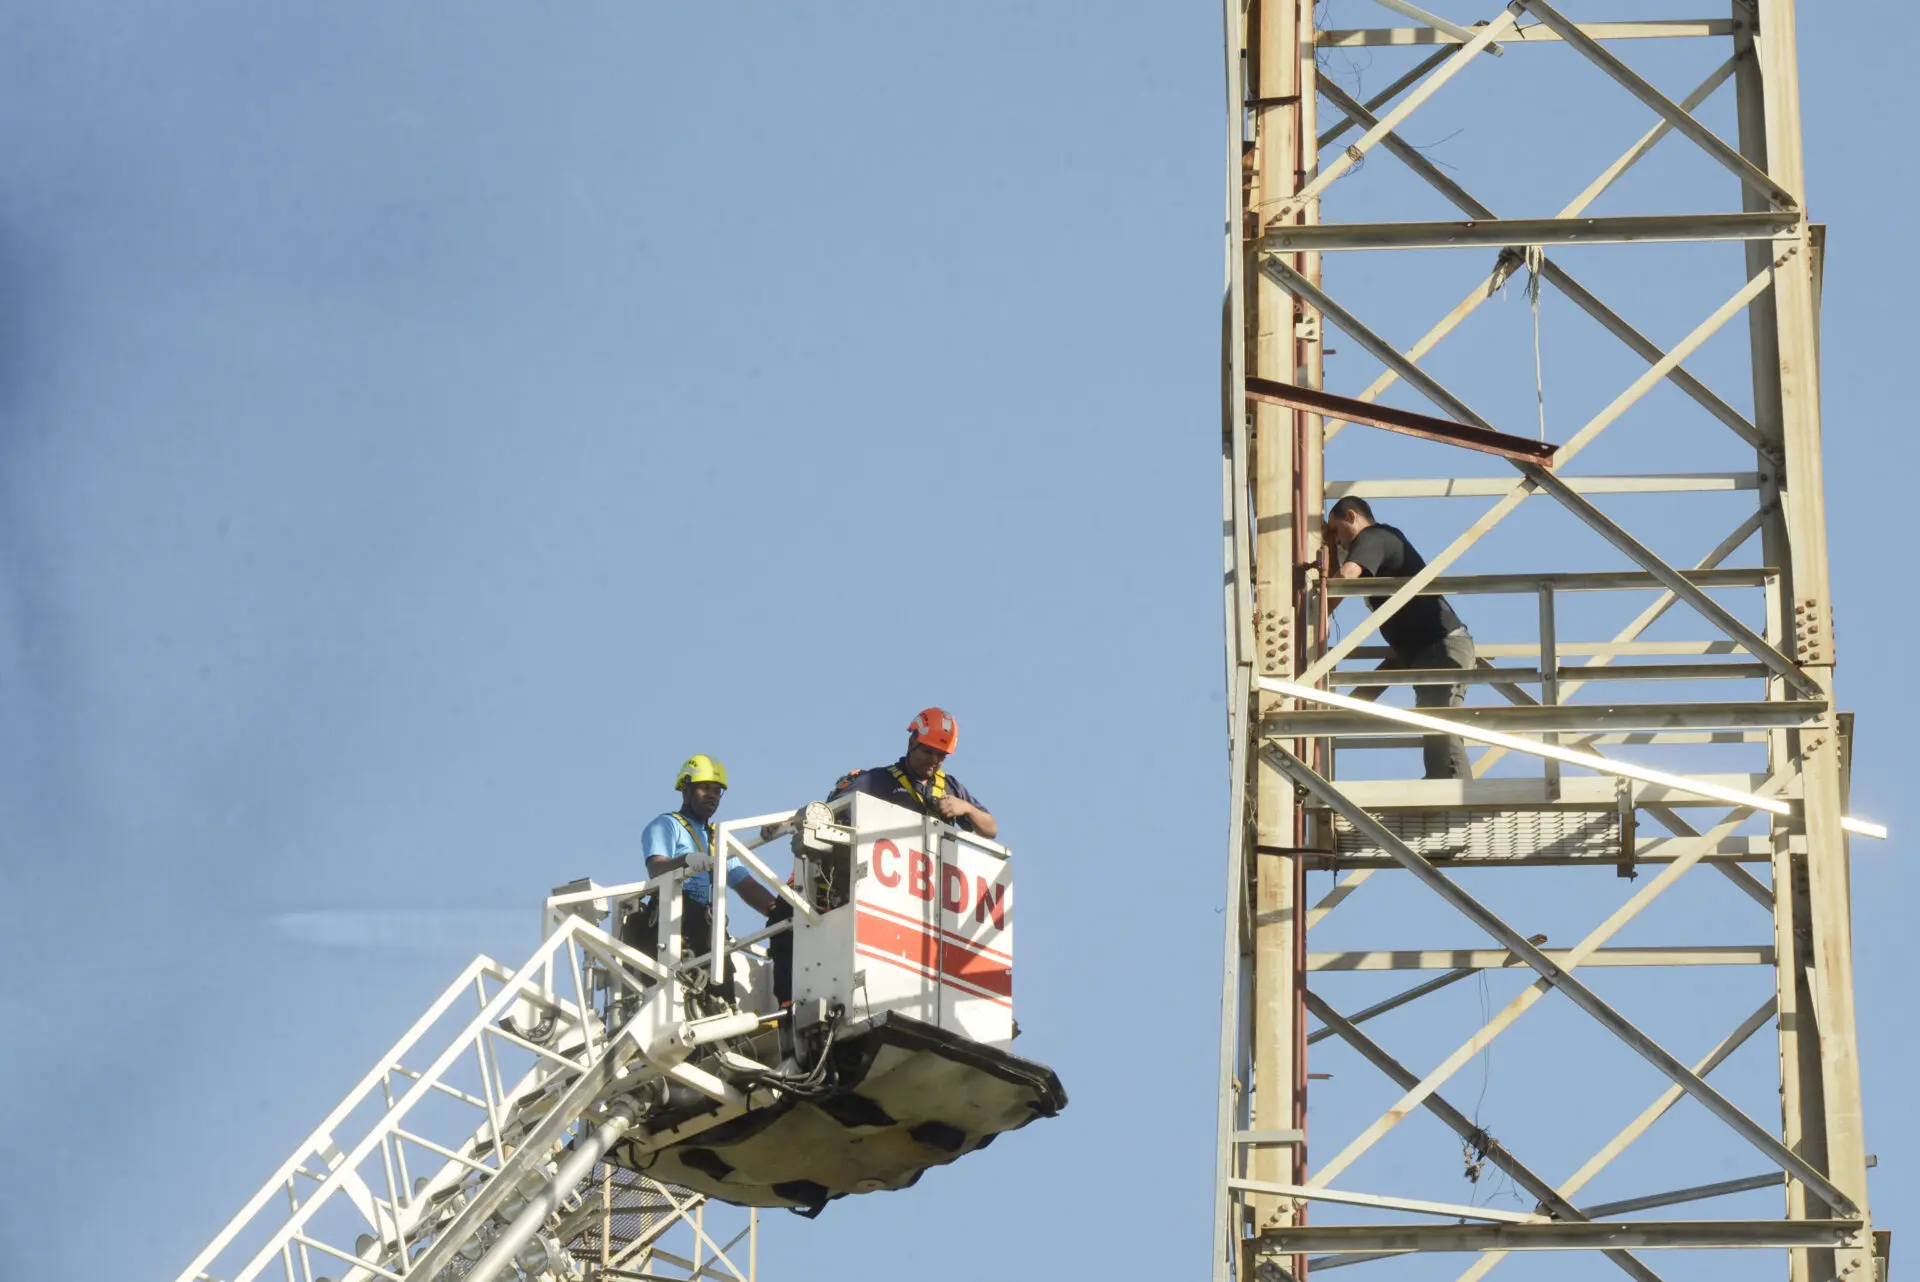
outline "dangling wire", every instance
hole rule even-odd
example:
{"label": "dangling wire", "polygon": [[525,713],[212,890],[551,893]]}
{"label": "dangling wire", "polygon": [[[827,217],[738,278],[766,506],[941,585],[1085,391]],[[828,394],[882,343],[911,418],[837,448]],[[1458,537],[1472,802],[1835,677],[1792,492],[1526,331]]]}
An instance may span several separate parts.
{"label": "dangling wire", "polygon": [[[1474,1132],[1463,1142],[1464,1178],[1472,1185],[1468,1204],[1479,1205],[1481,1194],[1480,1181],[1486,1167],[1489,1139],[1481,1121],[1481,1112],[1490,1083],[1491,1067],[1491,1042],[1481,1049],[1482,1083],[1470,1118]],[[1477,978],[1478,1000],[1484,1024],[1491,1017],[1490,996],[1486,974],[1483,970]]]}
{"label": "dangling wire", "polygon": [[1546,428],[1542,362],[1541,358],[1540,291],[1544,260],[1544,248],[1540,245],[1529,245],[1524,252],[1529,278],[1526,288],[1532,315],[1534,357],[1539,427],[1539,440],[1546,441]]}

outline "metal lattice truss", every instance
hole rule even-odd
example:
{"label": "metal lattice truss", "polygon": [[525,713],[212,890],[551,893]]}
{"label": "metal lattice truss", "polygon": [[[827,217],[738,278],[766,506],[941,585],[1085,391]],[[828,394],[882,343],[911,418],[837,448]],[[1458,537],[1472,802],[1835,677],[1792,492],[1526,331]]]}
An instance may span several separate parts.
{"label": "metal lattice truss", "polygon": [[[619,1166],[596,1166],[588,1187],[555,1233],[573,1257],[588,1264],[588,1276],[598,1279],[713,1278],[737,1282],[751,1282],[757,1271],[757,1211],[710,1205],[702,1195],[667,1185]],[[724,1213],[737,1228],[722,1240],[719,1229],[709,1233],[708,1211]]]}
{"label": "metal lattice truss", "polygon": [[[474,960],[179,1276],[179,1282],[284,1278],[285,1282],[495,1276],[550,1280],[629,1277],[753,1279],[756,1213],[715,1207],[738,1227],[713,1224],[703,1197],[599,1164],[590,1140],[630,1119],[612,1120],[607,1101],[671,1083],[700,1091],[721,1104],[715,1118],[737,1115],[744,1104],[737,1091],[692,1064],[646,1060],[635,1032],[647,997],[678,1003],[678,975],[579,916],[549,912],[552,931],[527,964],[512,972],[485,956]],[[540,1230],[494,1259],[494,1249],[524,1216]],[[566,1168],[585,1163],[594,1177],[582,1185]]]}
{"label": "metal lattice truss", "polygon": [[[1308,0],[1227,0],[1229,238],[1223,477],[1232,795],[1214,1275],[1217,1282],[1412,1255],[1475,1253],[1442,1268],[1475,1282],[1513,1252],[1589,1250],[1642,1282],[1659,1279],[1642,1250],[1778,1249],[1796,1282],[1854,1275],[1873,1267],[1852,1006],[1846,834],[1885,835],[1844,813],[1850,720],[1836,711],[1820,452],[1817,319],[1822,238],[1803,201],[1792,0],[1732,0],[1725,17],[1576,23],[1547,0],[1518,0],[1461,24],[1399,0],[1375,0],[1413,25],[1319,31]],[[1502,218],[1402,132],[1464,72],[1559,58],[1566,78],[1604,76],[1624,148],[1551,217]],[[1643,364],[1614,396],[1549,450],[1530,451],[1421,364],[1519,272],[1575,307]],[[1561,1175],[1448,1096],[1456,1076],[1551,994],[1666,1080],[1665,1089]],[[1662,346],[1547,251],[1731,243],[1745,247],[1745,274],[1675,342]],[[1491,499],[1409,579],[1331,578],[1318,533],[1326,502],[1348,495],[1391,501]],[[1368,316],[1322,280],[1365,250],[1494,252],[1459,301],[1404,351],[1381,334],[1395,315]],[[1593,986],[1588,970],[1758,967],[1772,989],[1707,1020],[1717,1041],[1676,1054]],[[1480,642],[1476,671],[1407,669],[1377,642],[1382,623],[1422,593],[1521,604],[1532,638]],[[1432,924],[1469,925],[1487,943],[1439,950],[1423,939],[1314,953],[1307,939],[1371,879],[1401,873],[1429,893]],[[1592,1203],[1579,1195],[1595,1179],[1649,1180],[1624,1154],[1685,1101],[1752,1172]],[[1581,476],[1571,466],[1605,433],[1644,431],[1650,402],[1720,424],[1726,471],[1662,472]],[[1766,940],[1732,945],[1690,938],[1648,947],[1608,946],[1624,929],[1662,919],[1650,910],[1698,863],[1771,918]],[[1391,1193],[1357,1188],[1360,1164],[1412,1117],[1450,1132],[1473,1172],[1490,1165],[1517,1191],[1511,1209],[1460,1197],[1459,1166],[1427,1173],[1446,1196],[1407,1196],[1404,1154]],[[1355,424],[1454,445],[1513,474],[1329,481],[1325,445]],[[1753,508],[1705,553],[1677,562],[1599,505],[1617,495],[1658,495],[1677,505],[1750,494]],[[1725,176],[1726,210],[1591,215],[1588,211],[1662,144]],[[1308,1046],[1340,1047],[1391,1086],[1373,1120],[1307,1144]],[[1593,554],[1525,544],[1545,568],[1474,575],[1455,567],[1505,538],[1508,517],[1539,495],[1612,550],[1609,564],[1553,562]],[[1572,904],[1649,873],[1618,905],[1597,907],[1577,944],[1551,950],[1465,886],[1463,868]],[[1364,1024],[1433,1009],[1464,980],[1518,971],[1533,979],[1417,1062]],[[1459,211],[1459,221],[1325,221],[1368,200],[1362,168],[1386,156]],[[1780,1122],[1760,1121],[1711,1075],[1769,1023],[1778,1029]],[[1659,90],[1619,50],[1664,40],[1712,41],[1728,55],[1681,96]],[[1754,410],[1745,414],[1685,364],[1735,321],[1748,330]],[[1378,763],[1440,732],[1477,745],[1471,780],[1381,778]],[[1324,51],[1361,48],[1426,54],[1365,102],[1322,71]],[[1617,628],[1582,637],[1566,621],[1568,593],[1653,596]],[[1330,327],[1382,368],[1347,397],[1322,388],[1323,339]],[[1444,973],[1344,1012],[1322,986],[1405,969]],[[1412,711],[1380,700],[1394,688],[1467,684],[1471,707]],[[1728,142],[1695,113],[1730,84],[1738,136]],[[1356,596],[1386,599],[1333,639],[1330,608]],[[1669,1219],[1669,1208],[1743,1197],[1736,1217]],[[1341,878],[1316,904],[1305,893],[1309,868]],[[1569,1134],[1597,1110],[1587,1100],[1555,1121]],[[1376,405],[1387,393],[1418,395],[1423,413]],[[1388,280],[1405,254],[1366,257]],[[1605,291],[1631,294],[1632,275],[1614,273]]]}

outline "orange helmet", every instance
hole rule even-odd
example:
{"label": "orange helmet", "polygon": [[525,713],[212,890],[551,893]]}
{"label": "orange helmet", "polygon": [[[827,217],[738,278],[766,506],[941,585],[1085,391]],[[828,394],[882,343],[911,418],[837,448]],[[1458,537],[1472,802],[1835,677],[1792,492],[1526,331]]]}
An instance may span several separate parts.
{"label": "orange helmet", "polygon": [[930,707],[917,714],[908,727],[911,735],[918,742],[943,753],[952,753],[957,743],[957,725],[952,716],[938,707]]}

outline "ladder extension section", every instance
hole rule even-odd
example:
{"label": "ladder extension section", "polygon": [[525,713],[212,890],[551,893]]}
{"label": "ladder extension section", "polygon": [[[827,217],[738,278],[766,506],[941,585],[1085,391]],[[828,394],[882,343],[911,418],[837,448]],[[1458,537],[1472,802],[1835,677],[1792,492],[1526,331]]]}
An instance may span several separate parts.
{"label": "ladder extension section", "polygon": [[[557,1156],[577,1132],[594,1130],[593,1103],[610,1085],[663,1075],[656,1065],[635,1066],[636,1040],[611,1034],[595,1003],[642,997],[642,975],[665,979],[666,971],[578,916],[567,916],[525,964],[512,973],[487,957],[476,957],[178,1277],[176,1282],[246,1282],[267,1276],[297,1282],[436,1276],[457,1256],[470,1265],[538,1198],[556,1199],[545,1219],[564,1222],[569,1191],[551,1188]],[[517,1261],[527,1276],[565,1279],[580,1274],[555,1236],[536,1233]],[[677,1219],[696,1211],[700,1197],[661,1187],[653,1190]]]}

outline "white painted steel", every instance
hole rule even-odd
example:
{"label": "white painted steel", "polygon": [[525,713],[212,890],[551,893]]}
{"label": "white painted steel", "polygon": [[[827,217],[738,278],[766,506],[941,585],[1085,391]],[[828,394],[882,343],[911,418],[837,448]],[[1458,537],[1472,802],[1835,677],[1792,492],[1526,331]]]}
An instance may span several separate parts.
{"label": "white painted steel", "polygon": [[887,1013],[897,1013],[1002,1049],[1012,1046],[1014,916],[1013,865],[1007,849],[872,796],[854,794],[847,812],[858,835],[847,901],[811,922],[796,921],[794,933],[794,991],[796,1002],[821,1001],[844,1008],[850,1032]]}
{"label": "white painted steel", "polygon": [[[1577,284],[1543,254],[1540,264],[1544,277],[1649,362],[1661,360],[1660,349]],[[1662,119],[1608,166],[1582,193],[1558,211],[1556,218],[1576,218],[1646,155],[1672,130],[1671,123]],[[1417,361],[1495,293],[1519,264],[1516,256],[1504,252],[1487,278],[1407,352],[1408,359]],[[1747,439],[1755,441],[1762,439],[1752,424],[1680,366],[1675,366],[1667,376],[1700,405]],[[1684,99],[1682,106],[1689,112],[1702,103],[1724,78],[1725,64]],[[1443,173],[1416,148],[1405,147],[1395,152],[1431,181]],[[1380,375],[1358,397],[1371,402],[1399,377],[1391,367]],[[1331,422],[1325,435],[1329,439],[1342,428],[1343,423]],[[1374,122],[1370,107],[1362,113],[1365,123]],[[1448,179],[1453,190],[1460,189]]]}
{"label": "white painted steel", "polygon": [[[1374,0],[1378,5],[1453,37],[1456,41],[1464,43],[1476,34],[1472,28],[1460,26],[1410,3],[1406,0]],[[1490,45],[1487,51],[1497,57],[1504,52],[1498,44]]]}
{"label": "white painted steel", "polygon": [[[1731,35],[1735,25],[1727,19],[1674,19],[1636,22],[1603,22],[1579,24],[1582,31],[1597,40],[1689,39]],[[1324,30],[1318,33],[1318,46],[1323,49],[1431,45],[1456,46],[1463,42],[1458,36],[1429,26],[1396,28],[1380,27]],[[1558,33],[1537,27],[1529,27],[1509,42],[1509,47],[1550,46],[1561,39]]]}
{"label": "white painted steel", "polygon": [[1368,152],[1450,80],[1472,62],[1476,56],[1513,27],[1519,12],[1518,5],[1511,5],[1488,24],[1475,30],[1473,37],[1462,44],[1459,51],[1421,83],[1358,140],[1347,147],[1333,163],[1320,166],[1316,174],[1297,192],[1288,197],[1275,213],[1274,220],[1279,221],[1318,198],[1334,182],[1351,170]]}
{"label": "white painted steel", "polygon": [[[1679,1085],[1671,1085],[1631,1121],[1604,1144],[1570,1177],[1554,1190],[1559,1197],[1571,1198],[1642,1136],[1683,1097]],[[1778,1008],[1770,998],[1691,1066],[1693,1071],[1704,1078],[1708,1076],[1774,1017]],[[1457,1282],[1476,1282],[1501,1261],[1505,1253],[1495,1252],[1483,1256],[1461,1275]]]}
{"label": "white painted steel", "polygon": [[[551,929],[530,959],[511,973],[485,957],[474,961],[181,1274],[178,1282],[213,1276],[249,1282],[297,1258],[332,1257],[348,1265],[341,1282],[436,1275],[459,1259],[462,1277],[502,1276],[527,1264],[520,1252],[563,1250],[558,1227],[588,1218],[574,1190],[642,1116],[630,1097],[662,1079],[708,1096],[715,1108],[680,1123],[658,1143],[676,1142],[779,1100],[779,1087],[757,1087],[754,1098],[687,1058],[700,1047],[738,1043],[777,1015],[765,958],[725,942],[716,895],[716,946],[705,956],[684,957],[681,948],[681,882],[709,869],[723,884],[726,863],[737,858],[769,889],[785,889],[754,850],[761,826],[785,824],[791,811],[722,824],[715,857],[639,882],[604,887],[589,881],[547,898],[541,916]],[[857,955],[851,929],[822,984],[860,1023],[883,1009],[898,1009],[972,1040],[1005,1047],[1011,1040],[1011,859],[1007,848],[862,795],[835,804],[871,832],[844,831],[857,845],[854,903],[893,914],[913,941],[932,946],[927,1000],[916,1005],[884,999],[883,962]],[[601,927],[650,893],[657,903],[661,937],[657,958],[627,946]],[[858,910],[822,913],[802,897],[792,923],[798,958],[821,962],[819,944]],[[706,1199],[662,1189],[676,1231],[696,1235],[695,1253],[726,1257],[705,1231]],[[688,1006],[688,981],[699,974],[704,992],[724,996],[730,1007],[712,1015]],[[735,979],[730,992],[705,982],[730,955]],[[571,1142],[571,1156],[557,1170],[548,1157]],[[411,1167],[424,1162],[429,1174],[410,1183]],[[670,1259],[647,1238],[647,1258]],[[899,836],[891,861],[879,848]],[[920,855],[926,867],[908,867],[908,852]],[[758,1217],[744,1212],[751,1241]],[[912,962],[912,946],[893,960]]]}
{"label": "white painted steel", "polygon": [[[1508,951],[1480,949],[1428,949],[1406,950],[1375,949],[1308,953],[1309,971],[1361,971],[1514,968],[1525,964]],[[1581,959],[1579,964],[1589,968],[1754,965],[1772,965],[1776,956],[1772,944],[1760,945],[1705,945],[1656,948],[1624,948],[1600,949]],[[1571,949],[1541,949],[1543,955],[1561,966],[1572,960]]]}
{"label": "white painted steel", "polygon": [[[1541,743],[1417,711],[1344,696],[1297,683],[1262,676],[1258,683],[1263,690],[1432,731],[1437,731],[1531,755],[1582,766],[1604,774],[1631,778],[1731,804],[1786,815],[1794,813],[1790,803],[1730,788],[1700,777],[1676,775],[1641,765],[1557,745]],[[1885,826],[1850,817],[1842,821],[1847,830],[1867,837],[1884,838],[1889,834]]]}
{"label": "white painted steel", "polygon": [[1445,220],[1330,224],[1308,227],[1283,226],[1268,232],[1261,245],[1269,253],[1447,250],[1557,244],[1677,244],[1723,242],[1785,241],[1793,236],[1797,217],[1790,213],[1720,213],[1714,214],[1598,216],[1567,218]]}
{"label": "white painted steel", "polygon": [[1411,1211],[1415,1213],[1500,1223],[1528,1224],[1549,1222],[1545,1215],[1510,1212],[1489,1207],[1429,1201],[1314,1187],[1281,1182],[1242,1180],[1229,1181],[1231,1188],[1246,1192],[1263,1192],[1310,1201],[1323,1201],[1338,1204]]}
{"label": "white painted steel", "polygon": [[1799,199],[1754,164],[1642,78],[1603,45],[1544,0],[1516,0],[1554,32],[1693,142],[1752,190],[1782,207],[1797,208]]}
{"label": "white painted steel", "polygon": [[1315,1251],[1330,1252],[1416,1251],[1438,1253],[1600,1250],[1614,1248],[1682,1250],[1811,1248],[1858,1248],[1865,1226],[1858,1218],[1830,1219],[1666,1221],[1589,1221],[1512,1224],[1489,1223],[1446,1225],[1327,1225],[1275,1231],[1262,1246],[1265,1255]]}
{"label": "white painted steel", "polygon": [[[1424,859],[1409,850],[1384,827],[1340,795],[1337,789],[1281,746],[1269,745],[1264,758],[1321,802],[1338,811],[1406,869],[1460,913],[1514,953],[1590,1017],[1677,1084],[1728,1127],[1846,1216],[1858,1210],[1820,1170],[1742,1112],[1739,1108],[1560,965],[1548,959],[1537,946]],[[1323,1187],[1334,1175],[1325,1168],[1311,1180],[1316,1187]]]}
{"label": "white painted steel", "polygon": [[[1523,476],[1464,533],[1428,561],[1426,567],[1412,577],[1298,675],[1308,685],[1321,679],[1385,621],[1481,540],[1538,488],[1532,478]],[[1748,282],[1610,403],[1557,448],[1550,465],[1557,472],[1682,364],[1689,356],[1772,286],[1772,271],[1755,273]]]}
{"label": "white painted steel", "polygon": [[[353,1259],[363,1254],[357,1243],[327,1243],[312,1227],[318,1215],[343,1201],[353,1204],[356,1183],[388,1183],[382,1171],[396,1143],[404,1143],[416,1108],[435,1095],[445,1099],[447,1077],[470,1053],[480,1054],[482,1066],[496,1062],[501,1045],[529,1045],[511,1020],[536,1009],[555,1021],[524,1077],[509,1086],[496,1074],[483,1074],[481,1119],[463,1138],[443,1140],[439,1146],[455,1154],[417,1191],[387,1186],[368,1216],[362,1200],[361,1221],[373,1231],[379,1253],[403,1252],[432,1235],[437,1194],[479,1177],[482,1197],[492,1184],[484,1171],[503,1172],[502,1141],[512,1137],[520,1102],[563,1079],[587,1080],[616,1066],[617,1044],[591,1034],[593,993],[580,983],[579,955],[582,948],[642,971],[647,961],[578,916],[568,915],[523,967],[509,975],[485,958],[479,959],[332,1115],[334,1124],[315,1133],[281,1170],[296,1171],[314,1151],[331,1171],[302,1201],[283,1175],[270,1182],[180,1276],[183,1282],[200,1274],[242,1235],[266,1233],[266,1241],[234,1274],[231,1282],[251,1282],[295,1241]],[[481,998],[480,1010],[424,1068],[400,1074],[410,1085],[396,1099],[386,1085],[401,1069],[400,1059],[470,990]],[[379,1087],[387,1104],[350,1146],[335,1145],[331,1137],[343,1118],[364,1113]],[[609,983],[638,996],[639,985],[618,968],[608,971]],[[281,1210],[267,1206],[276,1188],[286,1190],[293,1204]],[[340,1222],[329,1212],[328,1225]]]}
{"label": "white painted steel", "polygon": [[[1577,492],[1587,494],[1716,492],[1757,489],[1760,475],[1752,472],[1686,473],[1636,476],[1562,476],[1563,481]],[[1370,498],[1496,497],[1512,487],[1511,476],[1416,479],[1387,478],[1355,480],[1330,480],[1326,484],[1327,497],[1332,501],[1350,494]]]}
{"label": "white painted steel", "polygon": [[614,1101],[606,1121],[576,1142],[569,1156],[538,1195],[530,1200],[467,1275],[469,1282],[491,1282],[513,1266],[516,1255],[545,1227],[550,1216],[560,1210],[566,1198],[589,1177],[595,1166],[632,1127],[636,1118],[630,1101]]}

